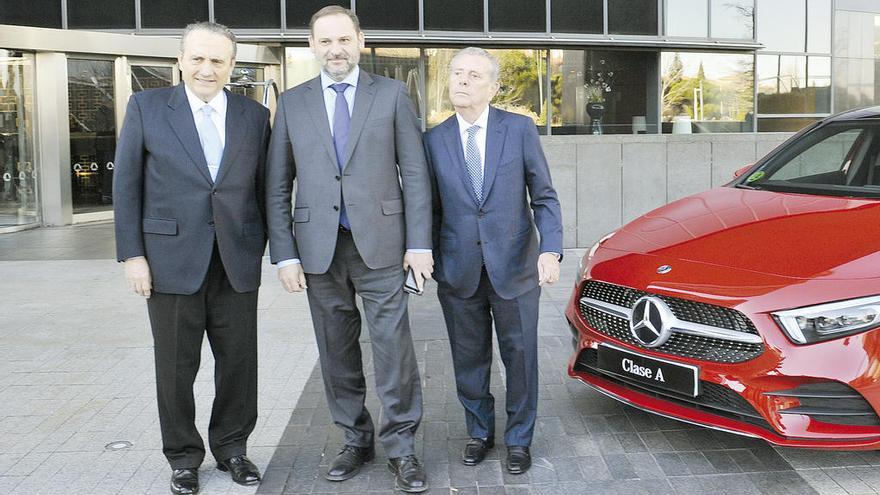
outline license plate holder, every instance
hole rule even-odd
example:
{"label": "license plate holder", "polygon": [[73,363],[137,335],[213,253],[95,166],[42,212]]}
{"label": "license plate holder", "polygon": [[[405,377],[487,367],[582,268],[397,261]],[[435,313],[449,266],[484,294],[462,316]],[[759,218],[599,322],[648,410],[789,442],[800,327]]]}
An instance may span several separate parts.
{"label": "license plate holder", "polygon": [[699,396],[699,367],[695,366],[647,356],[626,350],[607,344],[600,344],[597,351],[598,357],[597,368],[604,373],[651,388],[669,391],[691,397]]}

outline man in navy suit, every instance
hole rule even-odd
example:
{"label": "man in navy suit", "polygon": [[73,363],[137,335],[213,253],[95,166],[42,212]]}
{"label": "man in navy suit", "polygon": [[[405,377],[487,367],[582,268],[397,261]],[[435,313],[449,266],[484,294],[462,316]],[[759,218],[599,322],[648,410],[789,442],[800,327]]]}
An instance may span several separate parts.
{"label": "man in navy suit", "polygon": [[215,359],[215,395],[209,428],[209,447],[221,471],[228,471],[239,485],[259,483],[259,470],[247,457],[247,439],[257,420],[257,293],[260,282],[262,253],[266,247],[264,193],[266,151],[269,137],[268,110],[252,100],[224,91],[235,61],[235,35],[224,26],[206,22],[186,26],[178,59],[183,82],[175,87],[139,92],[130,98],[116,154],[114,182],[114,202],[117,252],[131,290],[146,298],[154,342],[157,391],[163,451],[172,468],[171,492],[190,495],[199,491],[198,469],[205,455],[204,443],[196,428],[193,383],[199,368],[203,337],[206,333]]}
{"label": "man in navy suit", "polygon": [[461,461],[466,465],[477,465],[494,445],[494,399],[488,388],[492,359],[492,332],[493,320],[507,377],[506,388],[507,423],[503,437],[507,448],[506,467],[511,474],[525,473],[531,465],[530,447],[536,418],[538,377],[537,330],[540,286],[558,281],[562,246],[561,210],[533,120],[488,106],[499,88],[497,59],[483,49],[469,47],[458,52],[450,62],[449,97],[457,113],[427,133],[425,144],[433,181],[435,277],[448,331],[459,399],[464,407],[470,441],[465,445]]}

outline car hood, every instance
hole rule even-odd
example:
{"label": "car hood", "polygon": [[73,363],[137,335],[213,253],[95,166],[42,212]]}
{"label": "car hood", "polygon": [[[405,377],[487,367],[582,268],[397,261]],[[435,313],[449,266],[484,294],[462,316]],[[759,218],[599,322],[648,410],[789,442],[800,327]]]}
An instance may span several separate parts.
{"label": "car hood", "polygon": [[653,211],[627,224],[602,244],[602,248],[628,253],[650,254],[663,263],[683,260],[795,279],[860,279],[880,277],[880,201],[783,193],[722,187],[676,201]]}

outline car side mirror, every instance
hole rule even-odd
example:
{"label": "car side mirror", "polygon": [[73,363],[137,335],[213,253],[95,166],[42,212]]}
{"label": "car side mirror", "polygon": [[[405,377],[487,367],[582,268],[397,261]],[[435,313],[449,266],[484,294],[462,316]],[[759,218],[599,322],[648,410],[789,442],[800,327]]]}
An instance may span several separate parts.
{"label": "car side mirror", "polygon": [[753,164],[755,163],[750,163],[741,168],[738,169],[734,172],[733,177],[734,179],[738,178],[755,165]]}

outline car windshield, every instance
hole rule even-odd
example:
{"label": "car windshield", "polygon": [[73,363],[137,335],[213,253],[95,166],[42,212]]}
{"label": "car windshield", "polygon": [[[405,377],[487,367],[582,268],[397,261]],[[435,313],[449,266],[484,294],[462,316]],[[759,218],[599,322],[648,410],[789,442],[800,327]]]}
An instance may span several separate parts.
{"label": "car windshield", "polygon": [[736,183],[736,187],[808,194],[871,198],[880,198],[880,122],[840,122],[821,127],[804,135],[800,139],[744,178]]}

